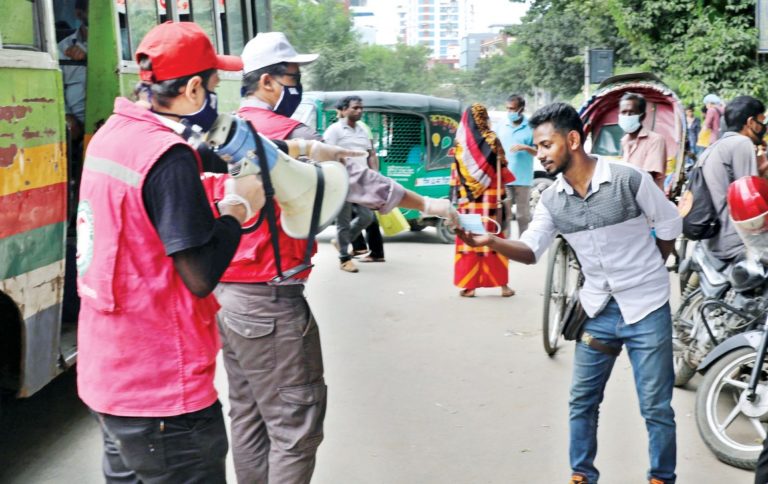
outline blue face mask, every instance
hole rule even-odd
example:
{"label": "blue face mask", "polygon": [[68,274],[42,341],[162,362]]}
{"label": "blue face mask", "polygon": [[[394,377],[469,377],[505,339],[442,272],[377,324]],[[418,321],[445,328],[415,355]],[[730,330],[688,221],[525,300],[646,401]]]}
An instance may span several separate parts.
{"label": "blue face mask", "polygon": [[176,115],[183,120],[186,120],[189,124],[199,126],[205,132],[210,130],[218,116],[217,103],[217,96],[214,92],[206,90],[206,97],[205,102],[201,109],[194,113],[183,115]]}
{"label": "blue face mask", "polygon": [[522,115],[518,112],[511,112],[507,114],[510,121],[510,122],[515,123],[519,122],[522,118]]}
{"label": "blue face mask", "polygon": [[299,83],[295,86],[286,86],[282,84],[283,90],[280,98],[275,106],[274,111],[276,113],[288,117],[292,116],[301,102],[303,90],[301,83]]}

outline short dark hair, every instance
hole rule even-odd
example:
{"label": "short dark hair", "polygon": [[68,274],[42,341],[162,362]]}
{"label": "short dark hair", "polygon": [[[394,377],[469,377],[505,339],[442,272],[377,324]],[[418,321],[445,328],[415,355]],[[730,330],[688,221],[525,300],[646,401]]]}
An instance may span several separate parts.
{"label": "short dark hair", "polygon": [[[205,87],[212,75],[218,71],[215,69],[209,69],[204,71],[179,78],[149,83],[141,83],[137,88],[141,87],[149,90],[153,99],[161,106],[169,108],[171,100],[180,95],[180,89],[188,83],[190,79],[196,76],[200,76]],[[152,71],[152,66],[151,59],[145,55],[140,55],[138,61],[141,70]]]}
{"label": "short dark hair", "polygon": [[352,102],[358,102],[362,103],[363,102],[362,98],[356,95],[345,96],[340,102],[336,103],[336,109],[347,110]]}
{"label": "short dark hair", "polygon": [[724,115],[726,127],[731,131],[740,131],[750,117],[756,118],[759,114],[763,114],[766,109],[764,104],[759,100],[751,96],[738,96],[732,100],[726,105]]}
{"label": "short dark hair", "polygon": [[548,123],[552,123],[555,129],[566,135],[569,131],[577,131],[583,144],[584,136],[583,124],[576,110],[570,105],[566,103],[552,103],[537,110],[529,120],[529,125],[534,129],[541,125]]}
{"label": "short dark hair", "polygon": [[620,101],[635,101],[639,110],[641,114],[646,113],[647,102],[644,96],[638,93],[630,92],[626,92],[620,99]]}
{"label": "short dark hair", "polygon": [[519,106],[524,108],[526,103],[524,97],[518,94],[512,94],[507,98],[507,102],[512,102],[516,101],[517,102]]}
{"label": "short dark hair", "polygon": [[288,67],[288,62],[280,62],[282,63],[273,64],[244,74],[242,78],[241,91],[242,96],[246,96],[252,94],[258,90],[260,78],[264,74],[269,74],[270,76],[277,77],[285,75]]}

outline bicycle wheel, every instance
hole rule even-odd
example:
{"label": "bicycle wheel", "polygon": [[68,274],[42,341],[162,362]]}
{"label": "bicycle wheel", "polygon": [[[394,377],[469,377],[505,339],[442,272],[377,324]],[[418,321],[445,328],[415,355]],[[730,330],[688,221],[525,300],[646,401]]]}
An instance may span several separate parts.
{"label": "bicycle wheel", "polygon": [[549,250],[548,264],[544,290],[543,331],[543,341],[545,352],[552,357],[557,351],[562,327],[563,317],[567,303],[567,295],[569,268],[569,248],[566,242],[560,238],[556,238]]}

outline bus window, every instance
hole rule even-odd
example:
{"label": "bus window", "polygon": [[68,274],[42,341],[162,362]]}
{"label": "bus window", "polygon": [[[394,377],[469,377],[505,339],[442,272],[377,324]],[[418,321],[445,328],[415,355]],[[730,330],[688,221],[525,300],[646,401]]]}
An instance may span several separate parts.
{"label": "bus window", "polygon": [[241,0],[226,0],[225,6],[222,9],[221,17],[222,33],[222,37],[224,41],[224,54],[231,55],[240,55],[246,42],[245,18],[242,6]]}
{"label": "bus window", "polygon": [[127,20],[129,36],[130,52],[129,59],[133,59],[137,48],[141,40],[149,31],[153,27],[158,24],[158,19],[157,0],[124,0],[125,5],[127,12]]}
{"label": "bus window", "polygon": [[200,26],[207,34],[214,46],[218,45],[216,40],[215,31],[213,9],[213,2],[210,0],[191,0],[190,5],[192,13],[192,20]]}
{"label": "bus window", "polygon": [[36,7],[34,2],[24,1],[15,1],[11,2],[3,2],[2,16],[0,14],[0,48],[13,48],[31,50],[41,50],[41,46]]}

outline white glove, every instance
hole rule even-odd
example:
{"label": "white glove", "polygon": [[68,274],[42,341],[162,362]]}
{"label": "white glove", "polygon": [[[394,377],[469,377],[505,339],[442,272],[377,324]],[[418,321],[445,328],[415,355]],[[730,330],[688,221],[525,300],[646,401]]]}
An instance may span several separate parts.
{"label": "white glove", "polygon": [[425,215],[431,215],[446,219],[446,222],[449,227],[454,227],[458,226],[458,213],[451,203],[449,199],[437,199],[425,196],[424,197],[424,207],[422,211]]}
{"label": "white glove", "polygon": [[262,183],[259,177],[255,175],[247,175],[236,178],[228,178],[225,181],[225,196],[217,203],[220,205],[227,205],[231,206],[238,205],[244,205],[246,212],[246,221],[253,217],[255,210],[260,210],[263,206],[265,201],[265,197]]}
{"label": "white glove", "polygon": [[337,146],[324,143],[317,141],[310,141],[308,153],[308,157],[312,160],[320,162],[325,161],[338,161],[344,163],[346,157],[355,157],[368,156],[368,151],[353,150],[347,149]]}

